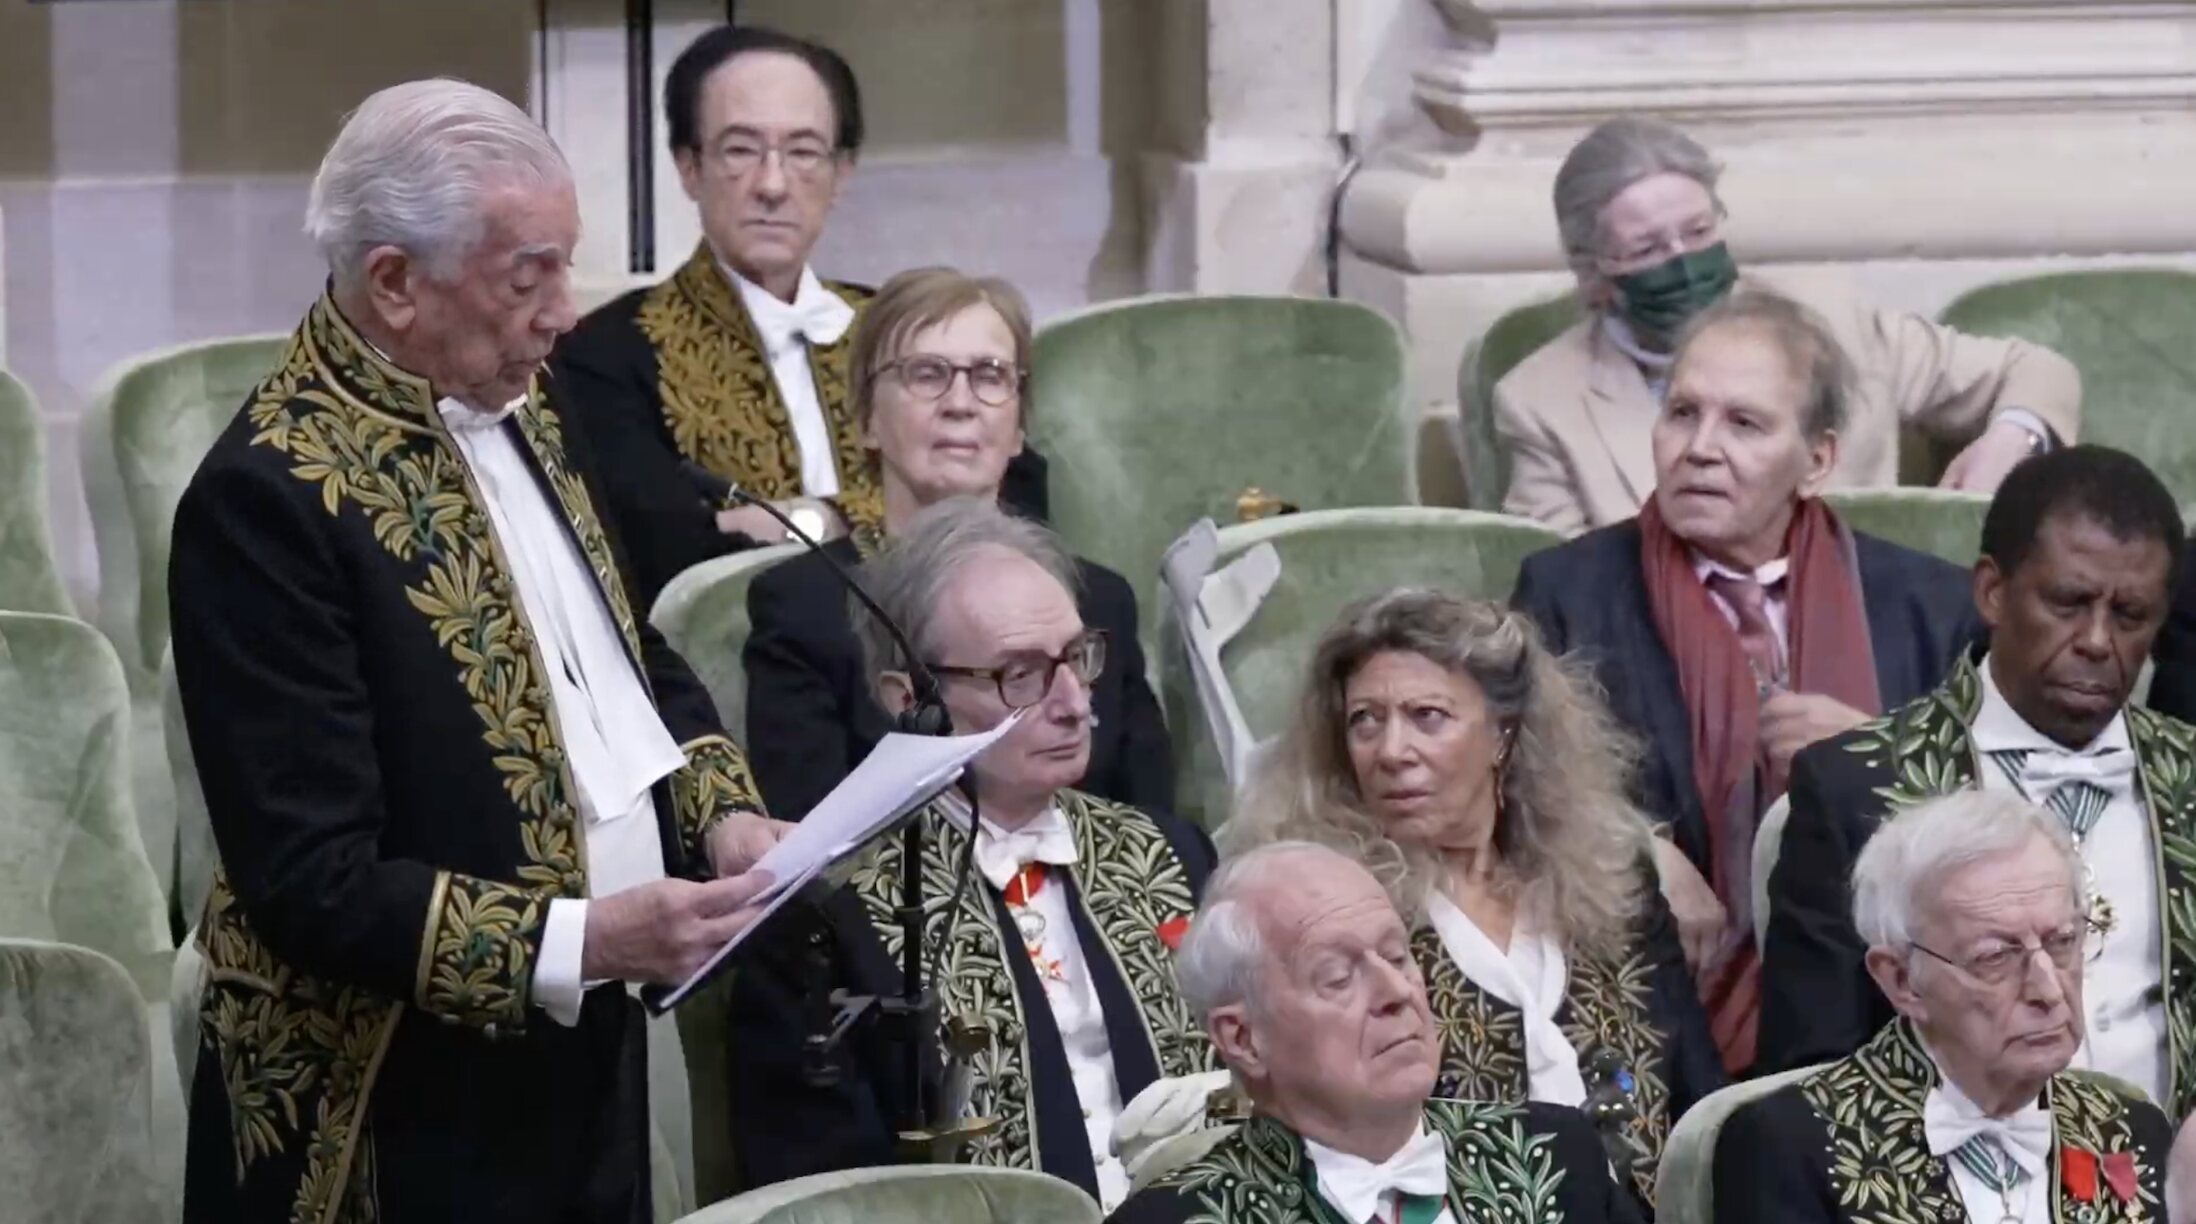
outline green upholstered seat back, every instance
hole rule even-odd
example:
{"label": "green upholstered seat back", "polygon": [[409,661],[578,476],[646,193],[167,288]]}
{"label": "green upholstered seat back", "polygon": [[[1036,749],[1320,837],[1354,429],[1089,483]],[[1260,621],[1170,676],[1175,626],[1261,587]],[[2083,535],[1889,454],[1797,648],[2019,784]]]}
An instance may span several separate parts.
{"label": "green upholstered seat back", "polygon": [[42,424],[36,404],[27,387],[5,370],[0,368],[0,609],[66,615],[74,612],[60,575],[49,523]]}
{"label": "green upholstered seat back", "polygon": [[175,1188],[163,1184],[157,1171],[147,1102],[152,1074],[147,1023],[137,988],[119,964],[91,949],[46,941],[0,936],[0,1186],[5,1186],[4,1218],[42,1224],[151,1224],[173,1218]]}
{"label": "green upholstered seat back", "polygon": [[[1247,626],[1221,650],[1221,660],[1251,733],[1262,740],[1282,732],[1295,707],[1315,644],[1345,606],[1360,598],[1399,586],[1428,586],[1479,599],[1508,600],[1524,557],[1562,541],[1558,534],[1527,520],[1475,511],[1424,506],[1311,512],[1221,529],[1216,569],[1260,543],[1272,543],[1281,558],[1280,578]],[[1178,764],[1177,809],[1211,828],[1227,817],[1229,791],[1224,770],[1197,701],[1191,669],[1181,662],[1179,632],[1170,607],[1163,612],[1161,630],[1171,664],[1163,669],[1161,687]]]}
{"label": "green upholstered seat back", "polygon": [[1569,295],[1513,309],[1500,318],[1466,350],[1459,377],[1460,445],[1470,506],[1486,510],[1499,510],[1509,483],[1509,459],[1498,443],[1494,420],[1493,389],[1520,362],[1578,321],[1579,309],[1575,298]]}
{"label": "green upholstered seat back", "polygon": [[1942,311],[1941,321],[1968,333],[2022,338],[2057,350],[2080,370],[2083,386],[2081,440],[2113,446],[2143,458],[2181,499],[2196,498],[2196,350],[2187,339],[2196,329],[2196,274],[2162,269],[2129,269],[2063,273],[2002,282],[1969,291]]}
{"label": "green upholstered seat back", "polygon": [[30,613],[0,613],[0,935],[77,944],[101,952],[125,966],[150,1000],[166,997],[171,946],[162,896],[132,811],[128,769],[130,700],[114,650],[96,630],[74,619]]}
{"label": "green upholstered seat back", "polygon": [[1823,498],[1854,530],[1947,560],[1963,569],[1972,567],[1978,555],[1981,526],[1991,500],[1988,495],[1932,488],[1901,487],[1893,488],[1830,490]]}
{"label": "green upholstered seat back", "polygon": [[736,553],[699,563],[677,574],[659,594],[650,615],[651,621],[695,672],[711,696],[724,726],[736,741],[744,743],[745,678],[741,655],[751,628],[747,610],[747,588],[762,571],[803,551],[801,544],[786,544]]}
{"label": "green upholstered seat back", "polygon": [[1100,1224],[1099,1206],[1073,1184],[1027,1170],[951,1165],[916,1165],[855,1169],[806,1177],[765,1187],[703,1209],[687,1217],[681,1224],[945,1224]]}
{"label": "green upholstered seat back", "polygon": [[1672,1127],[1657,1174],[1657,1224],[1712,1224],[1717,1218],[1713,1210],[1713,1163],[1716,1140],[1724,1123],[1738,1107],[1770,1094],[1818,1069],[1812,1066],[1769,1075],[1719,1089],[1694,1104]]}
{"label": "green upholstered seat back", "polygon": [[168,883],[168,892],[183,929],[199,923],[218,859],[206,805],[189,742],[171,651],[163,653],[159,678],[159,697],[161,706],[160,743],[172,779],[175,817],[173,878]]}
{"label": "green upholstered seat back", "polygon": [[1051,522],[1076,553],[1117,570],[1130,582],[1148,621],[1158,585],[1157,566],[1167,545],[1198,518],[1236,522],[1235,498],[1251,485],[1305,509],[1414,503],[1417,413],[1405,410],[1403,341],[1389,320],[1363,305],[1320,299],[1244,297],[1166,297],[1110,305],[1058,320],[1036,338],[1029,425],[1032,441],[1048,457]]}
{"label": "green upholstered seat back", "polygon": [[260,335],[187,344],[125,361],[106,374],[88,409],[83,439],[84,476],[100,556],[102,624],[115,639],[134,689],[150,691],[168,635],[166,574],[174,511],[181,494],[215,439],[241,408],[250,390],[277,367],[287,335]]}

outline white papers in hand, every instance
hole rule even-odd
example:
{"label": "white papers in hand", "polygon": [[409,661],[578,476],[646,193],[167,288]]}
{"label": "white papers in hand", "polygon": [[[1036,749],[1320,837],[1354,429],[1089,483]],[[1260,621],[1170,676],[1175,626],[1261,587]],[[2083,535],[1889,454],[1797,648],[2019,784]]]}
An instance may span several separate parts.
{"label": "white papers in hand", "polygon": [[773,874],[763,913],[734,937],[686,981],[655,1005],[666,1011],[714,974],[723,960],[803,886],[951,786],[970,761],[1011,730],[1022,716],[1019,710],[989,732],[944,738],[889,733],[848,776],[753,867]]}

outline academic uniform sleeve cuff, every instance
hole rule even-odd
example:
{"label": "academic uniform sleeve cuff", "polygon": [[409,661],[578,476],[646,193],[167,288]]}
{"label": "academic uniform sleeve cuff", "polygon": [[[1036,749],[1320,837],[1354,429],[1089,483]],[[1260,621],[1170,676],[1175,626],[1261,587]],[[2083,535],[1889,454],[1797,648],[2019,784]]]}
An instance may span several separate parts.
{"label": "academic uniform sleeve cuff", "polygon": [[555,1022],[568,1028],[577,1025],[585,989],[582,974],[584,937],[588,902],[582,899],[557,899],[550,901],[531,989],[531,1000]]}

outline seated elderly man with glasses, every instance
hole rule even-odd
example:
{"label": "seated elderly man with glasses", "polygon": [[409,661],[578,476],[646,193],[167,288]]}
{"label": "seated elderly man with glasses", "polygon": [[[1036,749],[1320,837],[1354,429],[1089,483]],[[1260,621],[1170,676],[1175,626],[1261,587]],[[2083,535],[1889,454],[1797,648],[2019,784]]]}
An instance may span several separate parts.
{"label": "seated elderly man with glasses", "polygon": [[1967,790],[1910,807],[1883,825],[1864,847],[1853,871],[1852,917],[1868,947],[1866,969],[1899,1016],[1858,1051],[1740,1108],[1724,1123],[1714,1156],[1714,1220],[1731,1222],[1954,1221],[1994,1224],[2156,1219],[2161,1211],[2171,1126],[2141,1091],[2106,1075],[2069,1070],[2084,1037],[2083,977],[2095,943],[2081,859],[2059,818],[2010,793]]}
{"label": "seated elderly man with glasses", "polygon": [[[1157,1080],[1209,1071],[1212,1053],[1177,990],[1170,960],[1216,859],[1204,834],[1172,816],[1110,803],[1073,790],[1091,754],[1092,686],[1107,667],[1111,643],[1078,615],[1072,562],[1043,526],[1005,513],[990,499],[953,498],[915,513],[863,566],[860,579],[921,655],[909,660],[869,614],[859,614],[865,656],[880,702],[895,715],[936,703],[960,734],[988,731],[1019,712],[1019,722],[977,759],[960,786],[916,816],[925,825],[922,908],[946,1027],[977,1026],[967,1116],[996,1122],[958,1155],[970,1163],[1038,1170],[1074,1183],[1110,1207],[1127,1194],[1127,1178],[1110,1148],[1113,1123],[1126,1101]],[[752,1183],[895,1161],[894,1124],[905,1115],[905,1047],[886,1026],[859,1029],[827,1060],[805,1050],[821,1000],[837,985],[859,993],[894,993],[901,980],[902,843],[889,839],[805,922],[788,919],[735,972],[731,1047],[736,1151]],[[963,891],[955,883],[972,835],[975,877]]]}
{"label": "seated elderly man with glasses", "polygon": [[1634,1200],[1613,1178],[1605,1150],[1583,1113],[1567,1106],[1521,1101],[1432,1100],[1441,1046],[1404,920],[1370,871],[1337,850],[1303,841],[1278,841],[1231,859],[1218,874],[1183,946],[1177,971],[1216,1048],[1252,1101],[1252,1119],[1190,1162],[1159,1173],[1111,1217],[1113,1224],[1460,1224],[1483,1221],[1556,1224],[1638,1221]]}

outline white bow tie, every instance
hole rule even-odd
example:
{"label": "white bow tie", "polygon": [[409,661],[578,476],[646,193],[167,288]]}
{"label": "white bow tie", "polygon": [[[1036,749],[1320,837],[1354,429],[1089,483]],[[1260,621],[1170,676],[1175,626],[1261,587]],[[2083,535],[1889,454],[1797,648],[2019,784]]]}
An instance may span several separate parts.
{"label": "white bow tie", "polygon": [[442,398],[437,405],[447,427],[458,432],[492,429],[499,426],[524,404],[526,397],[522,394],[495,412],[484,412],[469,406],[451,397]]}
{"label": "white bow tie", "polygon": [[745,296],[744,301],[767,354],[775,360],[796,343],[827,345],[837,342],[851,326],[855,312],[846,302],[822,286],[812,273],[804,273],[795,300],[789,304],[759,289]]}
{"label": "white bow tie", "polygon": [[1019,830],[1002,834],[987,824],[977,836],[975,853],[977,870],[995,887],[1003,890],[1026,865],[1035,862],[1068,867],[1079,860],[1071,828],[1055,808],[1047,811]]}
{"label": "white bow tie", "polygon": [[1442,1198],[1448,1191],[1448,1148],[1441,1135],[1421,1127],[1416,1136],[1386,1161],[1378,1164],[1307,1141],[1307,1152],[1316,1169],[1319,1191],[1352,1223],[1382,1219],[1383,1199],[1389,1194]]}
{"label": "white bow tie", "polygon": [[2092,754],[2068,754],[2032,751],[2025,757],[2019,771],[2022,789],[2037,802],[2042,802],[2064,785],[2079,782],[2088,782],[2114,794],[2128,793],[2136,767],[2136,756],[2131,750],[2115,748]]}
{"label": "white bow tie", "polygon": [[2014,1163],[2033,1179],[2045,1177],[2053,1141],[2053,1124],[2049,1112],[2035,1102],[2005,1119],[1994,1119],[1984,1115],[1970,1103],[1951,1099],[1941,1084],[1930,1091],[1924,1104],[1924,1128],[1931,1155],[1945,1158],[1979,1134],[1995,1139]]}

